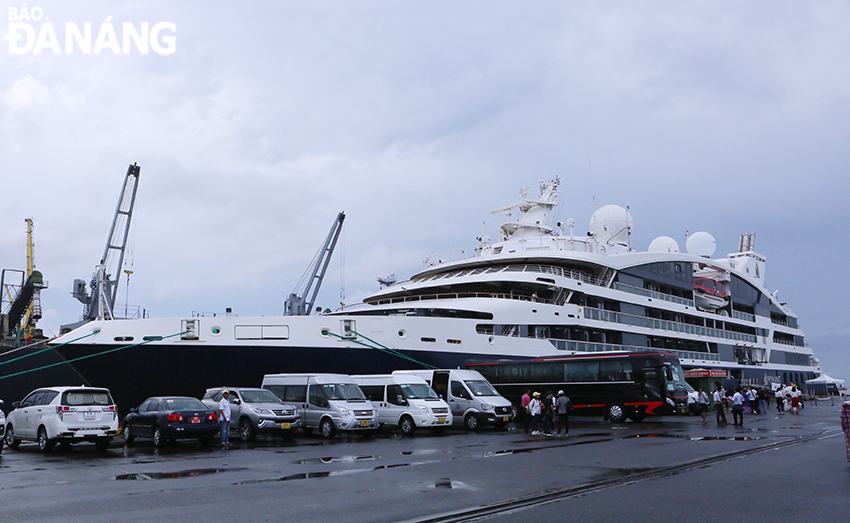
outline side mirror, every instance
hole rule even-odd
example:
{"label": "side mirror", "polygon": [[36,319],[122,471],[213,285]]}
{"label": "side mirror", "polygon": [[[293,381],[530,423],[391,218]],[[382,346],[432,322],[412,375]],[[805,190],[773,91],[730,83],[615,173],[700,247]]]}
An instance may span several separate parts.
{"label": "side mirror", "polygon": [[12,403],[12,408],[15,409],[19,408],[21,403],[20,401],[17,401]]}
{"label": "side mirror", "polygon": [[137,408],[135,407],[131,408],[130,408],[128,413],[133,414],[131,413],[135,413],[137,412]]}

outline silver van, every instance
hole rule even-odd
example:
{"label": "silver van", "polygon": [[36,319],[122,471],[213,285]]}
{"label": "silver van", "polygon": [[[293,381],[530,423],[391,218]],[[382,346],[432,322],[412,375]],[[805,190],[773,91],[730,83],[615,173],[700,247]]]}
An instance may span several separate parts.
{"label": "silver van", "polygon": [[302,429],[308,434],[317,428],[325,438],[332,438],[337,431],[366,431],[378,429],[377,411],[371,402],[365,396],[355,381],[349,375],[335,374],[272,374],[264,376],[262,386],[275,394],[285,402],[294,404],[302,410]]}
{"label": "silver van", "polygon": [[450,408],[455,424],[463,424],[468,430],[476,430],[485,424],[490,424],[500,428],[513,419],[513,415],[510,401],[501,396],[483,376],[476,371],[461,369],[446,369],[444,370],[415,370],[395,371],[392,375],[414,375],[422,377],[440,397],[446,401]]}
{"label": "silver van", "polygon": [[452,416],[448,406],[420,376],[400,374],[396,375],[356,375],[352,377],[360,387],[366,397],[372,401],[378,412],[379,424],[396,426],[406,435],[411,435],[420,427],[436,428],[450,426],[452,422]]}

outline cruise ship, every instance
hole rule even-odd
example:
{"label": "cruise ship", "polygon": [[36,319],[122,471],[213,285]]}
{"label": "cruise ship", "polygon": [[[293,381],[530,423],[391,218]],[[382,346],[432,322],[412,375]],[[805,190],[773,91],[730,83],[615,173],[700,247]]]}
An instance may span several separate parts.
{"label": "cruise ship", "polygon": [[463,367],[467,360],[543,357],[590,352],[666,350],[677,355],[685,369],[697,376],[713,376],[750,384],[802,383],[822,372],[798,324],[797,316],[765,286],[765,258],[754,250],[754,234],[741,234],[738,252],[714,258],[715,239],[705,231],[688,236],[684,253],[673,238],[664,236],[654,239],[644,253],[632,248],[633,221],[628,209],[613,205],[601,207],[591,217],[588,232],[574,233],[575,221],[554,222],[553,211],[558,204],[559,179],[540,182],[540,195],[532,199],[524,189],[518,202],[492,211],[502,216],[498,239],[480,237],[476,246],[455,256],[430,257],[421,271],[405,281],[384,280],[381,289],[355,306],[326,314],[245,317],[236,315],[92,321],[54,340],[53,348],[93,385],[109,387],[123,410],[152,394],[198,395],[211,386],[222,384],[258,385],[266,373],[299,372],[383,373],[399,369]]}

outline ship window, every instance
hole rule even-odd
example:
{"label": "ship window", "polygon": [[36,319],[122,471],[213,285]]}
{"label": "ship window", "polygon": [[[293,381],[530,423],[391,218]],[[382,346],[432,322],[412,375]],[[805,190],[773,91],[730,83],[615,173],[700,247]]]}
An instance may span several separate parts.
{"label": "ship window", "polygon": [[422,342],[431,343],[435,343],[437,339],[428,337],[422,337],[421,340]]}
{"label": "ship window", "polygon": [[217,336],[221,334],[221,328],[217,326],[213,327],[212,327],[210,331],[212,335],[213,335]]}
{"label": "ship window", "polygon": [[452,339],[447,339],[447,343],[452,344],[461,344],[461,342],[460,340]]}
{"label": "ship window", "polygon": [[143,339],[145,341],[160,341],[164,338],[161,336],[144,336]]}
{"label": "ship window", "polygon": [[119,336],[114,338],[114,341],[120,342],[124,342],[133,341],[135,337],[129,336]]}

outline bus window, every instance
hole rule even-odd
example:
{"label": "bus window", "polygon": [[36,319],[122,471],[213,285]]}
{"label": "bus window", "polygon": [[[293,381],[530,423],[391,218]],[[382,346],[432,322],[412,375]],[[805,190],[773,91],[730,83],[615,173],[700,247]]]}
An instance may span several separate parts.
{"label": "bus window", "polygon": [[539,364],[535,364],[531,366],[531,381],[543,383],[558,382],[563,373],[562,366],[563,364],[552,362],[547,362]]}
{"label": "bus window", "polygon": [[632,374],[631,362],[627,360],[600,361],[600,381],[631,381],[631,372]]}
{"label": "bus window", "polygon": [[577,361],[575,362],[568,362],[565,366],[564,374],[565,376],[565,381],[572,382],[594,382],[599,381],[599,362],[587,361]]}

